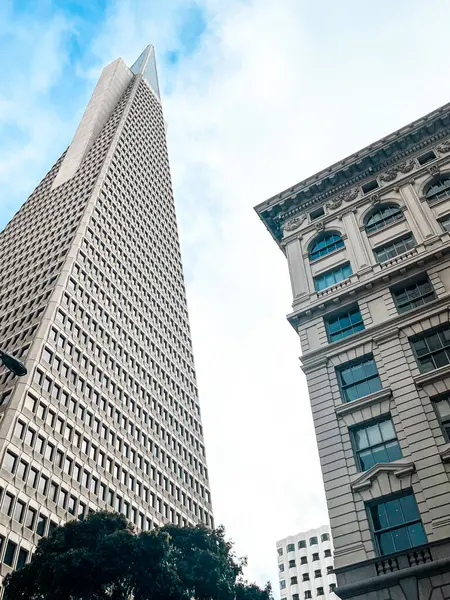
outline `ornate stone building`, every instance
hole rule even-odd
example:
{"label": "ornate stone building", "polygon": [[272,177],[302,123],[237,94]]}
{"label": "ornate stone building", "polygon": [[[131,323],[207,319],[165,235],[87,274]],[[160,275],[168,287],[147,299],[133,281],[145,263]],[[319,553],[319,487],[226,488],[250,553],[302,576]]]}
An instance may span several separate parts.
{"label": "ornate stone building", "polygon": [[442,600],[450,596],[450,154],[450,103],[255,207],[258,214],[287,258],[294,300],[288,319],[300,336],[303,368],[307,378],[334,544],[338,597],[359,600]]}
{"label": "ornate stone building", "polygon": [[176,220],[153,47],[149,46],[130,70],[120,58],[104,69],[70,146],[0,235],[1,263],[0,273],[1,307],[0,346],[24,358],[29,374],[19,380],[3,369],[0,373],[0,550],[1,576],[26,562],[40,537],[68,519],[83,518],[90,510],[105,509],[121,511],[140,530],[164,523],[213,525],[209,487]]}

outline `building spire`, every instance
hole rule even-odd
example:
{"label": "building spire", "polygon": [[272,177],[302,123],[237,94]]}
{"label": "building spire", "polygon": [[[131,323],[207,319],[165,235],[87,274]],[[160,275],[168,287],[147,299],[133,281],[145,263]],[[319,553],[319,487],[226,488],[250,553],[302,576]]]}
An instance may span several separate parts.
{"label": "building spire", "polygon": [[148,45],[131,67],[131,71],[135,74],[142,74],[156,95],[160,98],[160,94],[157,71],[154,46]]}

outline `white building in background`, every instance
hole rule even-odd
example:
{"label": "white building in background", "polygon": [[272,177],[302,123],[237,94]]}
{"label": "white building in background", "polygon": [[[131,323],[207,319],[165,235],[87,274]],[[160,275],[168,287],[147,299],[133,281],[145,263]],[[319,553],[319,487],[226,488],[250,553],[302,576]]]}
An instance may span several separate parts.
{"label": "white building in background", "polygon": [[277,542],[278,566],[279,574],[280,596],[282,600],[304,600],[320,598],[328,600],[338,599],[333,591],[336,586],[336,578],[334,574],[333,557],[333,545],[328,524],[320,527],[285,538]]}

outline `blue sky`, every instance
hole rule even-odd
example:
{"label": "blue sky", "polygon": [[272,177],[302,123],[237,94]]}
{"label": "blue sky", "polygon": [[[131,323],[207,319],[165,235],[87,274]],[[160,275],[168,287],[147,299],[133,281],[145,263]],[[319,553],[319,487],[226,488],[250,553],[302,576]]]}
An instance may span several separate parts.
{"label": "blue sky", "polygon": [[299,368],[300,343],[283,316],[290,312],[291,292],[285,259],[253,212],[254,205],[450,100],[450,80],[448,76],[448,29],[450,6],[447,0],[434,0],[432,8],[421,0],[379,0],[375,3],[356,0],[109,0],[7,0],[0,5],[0,226],[5,224],[71,140],[102,67],[120,55],[130,66],[149,42],[156,47],[184,264],[215,515],[236,542],[238,554],[249,554],[249,576],[262,583],[269,578],[277,583],[275,540],[324,523],[327,516],[305,380]]}

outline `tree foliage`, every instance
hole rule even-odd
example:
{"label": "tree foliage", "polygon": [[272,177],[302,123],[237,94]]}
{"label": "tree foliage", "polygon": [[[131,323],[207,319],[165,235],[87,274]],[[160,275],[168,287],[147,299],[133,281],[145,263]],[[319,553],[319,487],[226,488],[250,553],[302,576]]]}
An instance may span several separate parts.
{"label": "tree foliage", "polygon": [[226,540],[224,528],[220,527],[212,530],[200,526],[183,528],[169,525],[147,532],[136,534],[123,516],[115,513],[99,512],[89,515],[85,521],[73,521],[55,529],[50,536],[40,541],[30,563],[5,578],[5,589],[7,598],[13,600],[236,600],[271,600],[271,591],[269,583],[264,590],[244,580],[242,571],[246,561],[235,556],[232,542]]}

